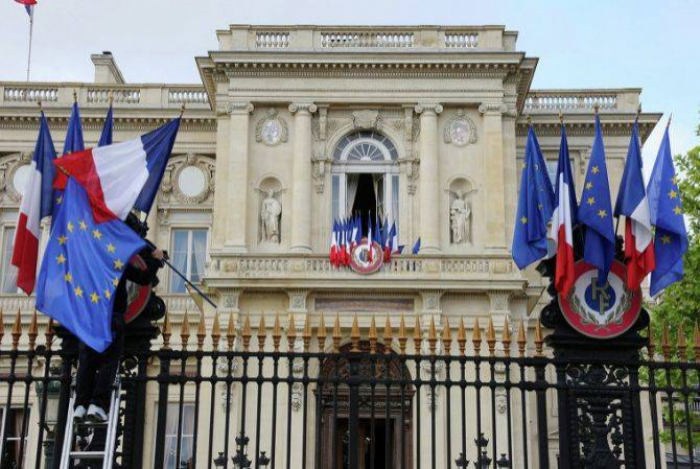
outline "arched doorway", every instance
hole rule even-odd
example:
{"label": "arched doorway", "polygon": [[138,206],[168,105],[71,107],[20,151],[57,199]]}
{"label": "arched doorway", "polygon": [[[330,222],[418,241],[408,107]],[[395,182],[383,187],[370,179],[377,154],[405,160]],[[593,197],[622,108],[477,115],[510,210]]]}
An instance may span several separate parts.
{"label": "arched doorway", "polygon": [[320,467],[331,469],[350,469],[349,458],[350,439],[353,434],[358,438],[359,466],[351,469],[402,469],[412,467],[412,403],[414,391],[411,385],[401,386],[401,381],[410,382],[412,376],[403,361],[394,354],[387,354],[384,345],[378,343],[375,358],[369,356],[370,344],[365,341],[360,343],[360,354],[354,354],[357,373],[352,377],[359,387],[358,412],[358,427],[350,431],[350,360],[354,359],[351,343],[342,347],[337,359],[327,358],[322,364],[320,380]]}

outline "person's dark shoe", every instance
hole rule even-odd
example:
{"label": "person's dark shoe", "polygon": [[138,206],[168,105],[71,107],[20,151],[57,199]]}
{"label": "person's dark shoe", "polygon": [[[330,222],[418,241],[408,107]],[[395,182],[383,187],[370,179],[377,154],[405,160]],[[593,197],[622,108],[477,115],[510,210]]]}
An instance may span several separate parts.
{"label": "person's dark shoe", "polygon": [[105,410],[98,406],[90,403],[87,413],[87,420],[93,423],[103,423],[107,421],[108,415]]}

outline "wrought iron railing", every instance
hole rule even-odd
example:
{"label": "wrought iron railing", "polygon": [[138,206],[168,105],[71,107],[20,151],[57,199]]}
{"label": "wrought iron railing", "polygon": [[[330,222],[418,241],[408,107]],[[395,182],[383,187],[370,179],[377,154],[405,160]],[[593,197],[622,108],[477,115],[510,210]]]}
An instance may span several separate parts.
{"label": "wrought iron railing", "polygon": [[[522,321],[513,329],[506,321],[498,332],[490,319],[485,330],[475,323],[437,324],[432,320],[424,328],[417,317],[408,327],[404,317],[383,319],[383,327],[373,320],[361,335],[356,317],[351,328],[341,329],[339,317],[330,328],[322,316],[302,322],[291,318],[257,316],[255,331],[248,315],[240,317],[240,329],[234,313],[223,331],[217,314],[207,325],[203,315],[195,326],[186,315],[176,335],[167,315],[155,348],[143,347],[143,330],[133,331],[140,339],[128,342],[122,366],[123,405],[117,461],[120,467],[191,468],[431,468],[678,467],[681,460],[696,464],[692,458],[700,436],[695,432],[700,366],[700,332],[691,348],[682,341],[673,349],[665,335],[657,358],[655,343],[648,343],[646,355],[623,360],[595,353],[580,362],[551,355],[538,322],[529,335]],[[0,393],[3,409],[21,409],[20,413],[3,412],[1,449],[3,467],[56,467],[76,354],[74,339],[50,326],[40,341],[36,317],[23,330],[19,314],[10,332],[0,328]],[[62,337],[61,348],[54,342],[55,333]],[[99,446],[99,435],[94,433],[91,444]],[[571,465],[557,461],[566,453]],[[664,400],[677,402],[671,409]]]}

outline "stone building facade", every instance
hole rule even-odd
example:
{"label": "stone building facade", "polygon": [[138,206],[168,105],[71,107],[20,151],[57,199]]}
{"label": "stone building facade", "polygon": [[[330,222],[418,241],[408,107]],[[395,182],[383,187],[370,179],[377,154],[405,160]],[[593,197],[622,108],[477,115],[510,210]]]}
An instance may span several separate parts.
{"label": "stone building facade", "polygon": [[[551,174],[555,171],[559,144],[559,111],[564,112],[576,188],[580,192],[593,139],[594,105],[599,104],[612,190],[615,197],[633,124],[640,102],[641,89],[531,90],[538,59],[518,50],[517,33],[498,26],[468,27],[419,26],[355,27],[234,25],[216,32],[220,48],[196,58],[201,85],[127,83],[110,53],[94,55],[95,81],[90,83],[47,83],[0,82],[0,220],[2,255],[0,304],[7,320],[18,309],[29,318],[34,300],[17,294],[9,261],[22,186],[38,130],[37,100],[43,101],[57,149],[61,149],[75,90],[80,104],[87,147],[97,143],[111,94],[114,98],[115,142],[136,137],[175,117],[185,103],[184,119],[154,208],[148,218],[151,240],[169,251],[175,263],[213,297],[219,308],[205,307],[205,318],[219,314],[223,326],[248,314],[253,325],[265,314],[269,325],[277,313],[298,321],[338,315],[347,338],[355,315],[364,336],[373,316],[382,324],[386,316],[419,315],[422,323],[457,325],[461,317],[470,329],[476,318],[493,320],[498,330],[506,319],[532,325],[544,287],[535,271],[520,272],[509,256],[528,118],[532,120]],[[371,275],[332,266],[328,256],[333,219],[368,210],[397,223],[399,241],[406,249]],[[178,278],[163,270],[159,292],[166,301],[172,323],[177,329],[186,311],[197,311]],[[639,115],[640,132],[645,140],[661,116],[644,112]],[[411,247],[420,237],[422,250],[411,256]],[[146,412],[155,419],[154,400]]]}

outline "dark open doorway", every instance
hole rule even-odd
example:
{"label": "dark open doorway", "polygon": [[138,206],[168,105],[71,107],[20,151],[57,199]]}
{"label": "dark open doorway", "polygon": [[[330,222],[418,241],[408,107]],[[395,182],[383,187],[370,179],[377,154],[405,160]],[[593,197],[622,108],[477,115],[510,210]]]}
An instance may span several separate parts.
{"label": "dark open doorway", "polygon": [[377,212],[377,197],[375,191],[374,179],[372,174],[360,174],[356,176],[358,178],[357,189],[351,211],[352,216],[360,215],[362,222],[362,235],[366,236],[368,232],[368,221],[371,217],[373,221]]}

